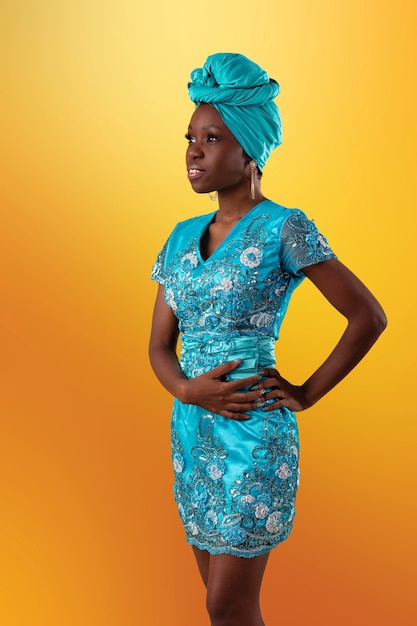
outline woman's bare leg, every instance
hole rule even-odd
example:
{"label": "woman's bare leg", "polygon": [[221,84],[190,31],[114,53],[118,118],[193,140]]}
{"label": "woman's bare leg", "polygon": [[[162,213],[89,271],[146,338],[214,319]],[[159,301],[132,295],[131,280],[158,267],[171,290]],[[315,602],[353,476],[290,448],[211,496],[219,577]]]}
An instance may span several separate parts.
{"label": "woman's bare leg", "polygon": [[192,546],[193,551],[196,559],[199,571],[204,584],[207,589],[209,571],[210,557],[210,553],[204,550],[201,550],[194,546]]}
{"label": "woman's bare leg", "polygon": [[224,554],[212,555],[207,552],[193,548],[201,576],[207,589],[207,608],[211,622],[211,626],[265,626],[261,616],[259,601],[260,589],[269,553],[253,558],[245,558]]}

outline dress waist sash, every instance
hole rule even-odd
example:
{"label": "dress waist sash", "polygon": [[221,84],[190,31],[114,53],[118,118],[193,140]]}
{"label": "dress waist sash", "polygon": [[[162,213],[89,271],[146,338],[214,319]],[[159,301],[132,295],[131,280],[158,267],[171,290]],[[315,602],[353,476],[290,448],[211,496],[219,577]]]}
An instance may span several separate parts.
{"label": "dress waist sash", "polygon": [[180,365],[185,374],[189,377],[194,377],[227,362],[240,359],[241,363],[237,368],[227,374],[227,380],[236,380],[258,374],[259,369],[275,367],[275,355],[274,350],[275,338],[266,336],[242,336],[218,338],[208,337],[201,337],[183,335]]}

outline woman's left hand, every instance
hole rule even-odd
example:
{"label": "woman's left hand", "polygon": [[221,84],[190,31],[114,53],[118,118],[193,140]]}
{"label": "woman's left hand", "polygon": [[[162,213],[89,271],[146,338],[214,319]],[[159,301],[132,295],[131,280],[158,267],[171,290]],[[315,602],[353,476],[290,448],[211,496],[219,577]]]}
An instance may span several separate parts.
{"label": "woman's left hand", "polygon": [[259,373],[264,377],[257,385],[259,389],[265,389],[265,393],[262,398],[261,402],[271,401],[261,408],[266,411],[270,411],[279,408],[285,407],[293,411],[298,412],[306,409],[311,406],[306,399],[303,387],[293,385],[281,376],[277,370],[272,369],[264,369]]}

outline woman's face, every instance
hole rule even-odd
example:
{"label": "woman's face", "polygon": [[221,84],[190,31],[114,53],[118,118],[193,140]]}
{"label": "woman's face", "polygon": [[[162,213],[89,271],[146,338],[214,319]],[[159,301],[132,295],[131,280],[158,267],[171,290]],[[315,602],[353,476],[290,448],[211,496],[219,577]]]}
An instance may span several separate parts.
{"label": "woman's face", "polygon": [[207,104],[201,104],[196,110],[192,116],[186,137],[189,142],[186,154],[186,161],[188,177],[194,190],[198,193],[233,191],[243,187],[247,188],[248,182],[248,159],[240,145],[224,123],[220,115],[215,108]]}

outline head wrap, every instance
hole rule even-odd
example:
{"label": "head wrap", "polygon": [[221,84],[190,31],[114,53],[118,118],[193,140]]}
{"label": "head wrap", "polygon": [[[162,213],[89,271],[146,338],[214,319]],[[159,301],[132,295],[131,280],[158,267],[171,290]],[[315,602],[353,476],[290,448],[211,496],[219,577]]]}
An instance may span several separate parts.
{"label": "head wrap", "polygon": [[260,170],[262,170],[272,150],[282,142],[281,120],[278,108],[273,100],[279,93],[279,84],[273,79],[258,65],[243,55],[232,53],[218,53],[208,57],[203,67],[192,71],[188,89],[191,100],[198,105],[205,103],[212,105],[219,113],[228,128],[251,159],[255,160]]}

